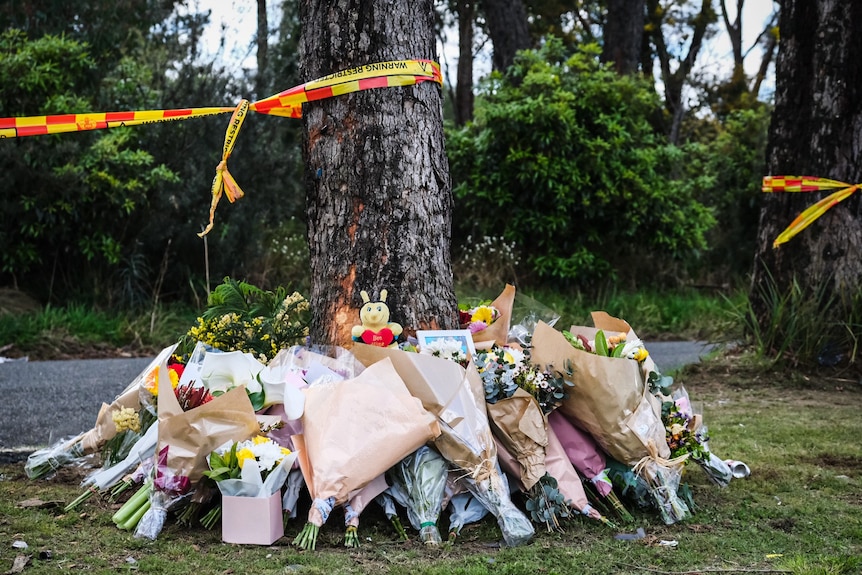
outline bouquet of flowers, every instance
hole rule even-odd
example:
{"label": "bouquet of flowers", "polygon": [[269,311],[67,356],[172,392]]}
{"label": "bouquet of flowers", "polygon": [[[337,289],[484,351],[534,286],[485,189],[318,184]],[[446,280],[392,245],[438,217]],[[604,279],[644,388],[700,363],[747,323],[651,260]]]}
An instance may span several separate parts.
{"label": "bouquet of flowers", "polygon": [[507,284],[501,293],[492,303],[474,307],[478,319],[474,321],[471,313],[470,321],[462,325],[466,329],[470,329],[476,349],[486,349],[492,345],[505,346],[508,342],[508,335],[515,295],[515,287]]}
{"label": "bouquet of flowers", "polygon": [[182,356],[189,354],[198,341],[225,352],[237,351],[249,353],[265,365],[282,349],[299,343],[308,335],[309,307],[308,301],[298,292],[288,294],[284,286],[272,291],[264,290],[248,283],[225,278],[223,283],[209,294],[207,310],[197,320],[197,324],[180,340],[179,349]]}
{"label": "bouquet of flowers", "polygon": [[358,360],[367,365],[387,359],[392,362],[411,394],[421,400],[424,407],[437,417],[442,432],[433,445],[447,461],[462,472],[461,483],[496,517],[507,545],[514,546],[527,542],[535,532],[529,520],[511,501],[507,484],[498,464],[496,448],[490,428],[480,376],[472,363],[465,369],[458,364],[441,358],[394,349],[358,344],[352,349]]}
{"label": "bouquet of flowers", "polygon": [[[222,536],[225,541],[240,543],[270,543],[283,534],[283,523],[281,511],[281,488],[285,482],[291,466],[297,455],[264,435],[258,435],[242,441],[229,441],[212,452],[208,459],[209,469],[202,474],[214,481],[222,497],[222,502],[211,510],[202,522],[210,528],[218,517],[222,519]],[[249,506],[235,498],[276,499],[278,509],[267,523],[264,513],[268,507],[259,505]],[[274,534],[269,533],[266,540],[256,540],[256,535],[243,528],[247,523],[258,525],[274,522],[277,526]],[[226,507],[227,515],[221,516]]]}
{"label": "bouquet of flowers", "polygon": [[613,491],[613,484],[608,474],[605,455],[590,435],[576,427],[560,413],[556,412],[548,415],[549,435],[553,435],[567,459],[578,473],[588,481],[597,495],[608,500],[616,514],[625,521],[630,522],[634,519]]}
{"label": "bouquet of flowers", "polygon": [[209,455],[208,461],[209,469],[202,473],[216,482],[222,496],[267,497],[278,491],[285,482],[291,466],[297,454],[279,445],[264,435],[256,435],[250,439],[228,442],[218,448]]}
{"label": "bouquet of flowers", "polygon": [[495,307],[489,303],[483,303],[475,306],[459,305],[459,324],[462,329],[468,329],[471,334],[479,332],[484,330],[491,326],[500,316],[500,311]]}
{"label": "bouquet of flowers", "polygon": [[207,467],[206,461],[209,454],[217,447],[228,441],[240,441],[248,438],[258,431],[259,426],[249,399],[243,387],[235,388],[214,399],[205,388],[192,382],[178,387],[175,393],[158,393],[158,440],[152,492],[149,499],[150,508],[141,518],[134,533],[136,537],[154,540],[162,530],[169,509],[176,505],[193,489]]}
{"label": "bouquet of flowers", "polygon": [[423,446],[403,459],[387,472],[392,484],[387,490],[397,502],[406,508],[411,525],[419,531],[421,541],[430,546],[438,546],[442,541],[437,524],[442,508],[448,472],[448,463],[438,452],[428,446]]}
{"label": "bouquet of flowers", "polygon": [[726,487],[733,477],[732,470],[723,460],[710,451],[708,443],[709,437],[707,427],[703,424],[700,414],[695,413],[687,391],[681,384],[675,384],[672,378],[653,370],[648,377],[648,384],[652,393],[662,401],[662,419],[665,425],[667,442],[673,458],[688,454],[703,470],[711,481],[719,487]]}
{"label": "bouquet of flowers", "polygon": [[292,438],[299,453],[300,467],[313,500],[306,525],[293,542],[302,548],[315,549],[318,530],[326,521],[333,508],[350,500],[353,494],[425,443],[439,436],[440,428],[435,417],[423,408],[420,402],[409,394],[391,361],[383,360],[369,367],[354,379],[313,384],[304,390],[306,401],[302,418],[303,434]]}
{"label": "bouquet of flowers", "polygon": [[672,523],[690,516],[690,511],[683,501],[678,498],[674,479],[680,472],[683,461],[672,459],[665,438],[665,429],[661,417],[660,401],[647,389],[644,370],[654,367],[648,355],[640,361],[613,356],[613,352],[607,353],[607,342],[603,345],[598,332],[614,331],[627,333],[627,339],[633,342],[636,338],[626,324],[597,311],[593,316],[596,328],[573,327],[571,332],[593,341],[598,349],[608,354],[593,353],[572,345],[565,335],[542,323],[538,325],[533,337],[532,359],[537,364],[563,365],[571,361],[574,387],[559,409],[561,413],[592,436],[605,452],[623,463],[630,465],[645,479],[652,489],[656,505],[666,523]]}
{"label": "bouquet of flowers", "polygon": [[479,350],[474,356],[475,366],[482,380],[492,433],[519,462],[521,468],[519,477],[528,492],[545,474],[545,448],[547,444],[546,422],[538,402],[518,385],[517,379],[525,380],[532,372],[525,369],[524,354],[513,348],[504,348],[494,345],[488,350]]}
{"label": "bouquet of flowers", "polygon": [[[80,462],[88,455],[98,452],[119,433],[114,417],[116,412],[129,413],[123,410],[141,411],[142,405],[141,396],[148,383],[158,380],[161,366],[167,362],[176,345],[163,349],[158,355],[114,400],[111,404],[102,404],[93,428],[74,437],[63,440],[47,448],[37,450],[30,454],[25,465],[25,472],[30,480],[43,477],[63,466],[75,462]],[[161,374],[169,374],[167,364]]]}

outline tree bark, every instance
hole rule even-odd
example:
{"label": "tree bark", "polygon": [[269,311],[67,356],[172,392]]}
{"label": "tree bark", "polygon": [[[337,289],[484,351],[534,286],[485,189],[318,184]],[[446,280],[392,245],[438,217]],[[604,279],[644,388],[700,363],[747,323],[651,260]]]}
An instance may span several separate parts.
{"label": "tree bark", "polygon": [[472,120],[474,107],[473,80],[473,21],[475,17],[475,3],[471,0],[462,0],[457,3],[459,34],[459,57],[457,71],[457,79],[455,103],[454,109],[456,125],[461,126]]}
{"label": "tree bark", "polygon": [[[855,184],[862,182],[862,57],[862,3],[831,0],[783,0],[779,20],[781,34],[777,59],[775,103],[767,148],[767,175],[813,175]],[[810,291],[824,286],[836,298],[856,292],[862,287],[862,193],[857,193],[834,207],[788,242],[773,250],[773,240],[801,211],[827,194],[822,192],[806,193],[770,193],[763,198],[750,296],[755,311],[762,320],[769,311],[760,291],[772,277],[781,291],[785,290],[794,279]]]}
{"label": "tree bark", "polygon": [[[452,196],[443,134],[441,88],[433,82],[426,82],[413,86],[374,89],[307,103],[303,109],[305,167],[311,276],[312,341],[350,347],[352,326],[359,324],[360,291],[366,290],[373,301],[378,299],[380,290],[387,289],[390,320],[404,326],[405,335],[420,329],[452,329],[458,325],[450,258]],[[432,0],[301,0],[301,77],[311,80],[343,69],[377,62],[407,59],[435,59]]]}
{"label": "tree bark", "polygon": [[607,18],[603,33],[604,40],[601,61],[613,63],[615,71],[620,74],[625,75],[637,72],[641,52],[645,13],[645,0],[608,0],[607,7]]}
{"label": "tree bark", "polygon": [[268,55],[268,23],[267,4],[266,0],[257,0],[257,31],[256,46],[257,50],[256,55],[257,62],[256,81],[256,91],[259,98],[268,96],[264,92],[265,86]]}
{"label": "tree bark", "polygon": [[504,71],[513,63],[517,51],[532,48],[532,43],[526,9],[522,0],[483,0],[482,5],[489,33],[493,46],[492,66],[496,70]]}

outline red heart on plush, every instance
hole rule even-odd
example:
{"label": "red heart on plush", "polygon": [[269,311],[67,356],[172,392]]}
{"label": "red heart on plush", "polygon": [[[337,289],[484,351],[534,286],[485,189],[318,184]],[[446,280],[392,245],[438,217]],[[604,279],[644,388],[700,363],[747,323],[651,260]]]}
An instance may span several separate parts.
{"label": "red heart on plush", "polygon": [[382,347],[386,347],[394,341],[394,335],[391,329],[388,328],[384,328],[376,332],[369,330],[364,331],[361,337],[362,341],[367,344]]}

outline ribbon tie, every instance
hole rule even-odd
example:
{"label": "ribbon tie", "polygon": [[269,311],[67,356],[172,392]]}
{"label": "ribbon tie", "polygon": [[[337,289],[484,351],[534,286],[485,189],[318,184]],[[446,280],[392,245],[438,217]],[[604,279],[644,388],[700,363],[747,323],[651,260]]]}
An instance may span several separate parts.
{"label": "ribbon tie", "polygon": [[216,174],[213,180],[211,191],[212,195],[208,225],[198,236],[203,237],[211,230],[214,224],[214,213],[222,195],[226,195],[228,200],[232,203],[243,197],[244,193],[228,170],[227,161],[232,151],[242,124],[248,113],[250,102],[243,98],[233,112],[229,125],[226,131],[222,158],[216,168]]}
{"label": "ribbon tie", "polygon": [[853,185],[829,179],[807,176],[768,176],[763,178],[762,192],[802,192],[821,191],[831,189],[839,189],[801,212],[797,217],[773,242],[773,248],[777,248],[803,230],[832,207],[857,191],[862,184]]}

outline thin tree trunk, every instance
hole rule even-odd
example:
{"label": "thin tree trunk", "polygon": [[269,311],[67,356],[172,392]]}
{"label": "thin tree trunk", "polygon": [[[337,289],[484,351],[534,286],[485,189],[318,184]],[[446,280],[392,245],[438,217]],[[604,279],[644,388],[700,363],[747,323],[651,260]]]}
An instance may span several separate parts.
{"label": "thin tree trunk", "polygon": [[265,85],[268,52],[268,27],[267,4],[266,0],[257,0],[257,57],[256,88],[258,97],[263,97],[267,95],[264,93]]}
{"label": "thin tree trunk", "polygon": [[[834,179],[854,184],[862,182],[862,57],[862,3],[827,0],[784,0],[779,19],[781,35],[776,66],[775,104],[767,149],[767,175],[810,175]],[[782,291],[794,280],[810,290],[825,286],[836,298],[862,289],[862,195],[858,192],[833,208],[788,242],[776,249],[772,247],[776,237],[802,210],[824,197],[825,193],[771,193],[763,197],[750,299],[760,318],[766,318],[768,304],[761,297],[761,290],[772,277]]]}
{"label": "thin tree trunk", "polygon": [[[391,321],[400,323],[408,334],[418,329],[450,329],[458,325],[450,258],[452,196],[443,136],[441,90],[436,83],[426,82],[414,86],[372,89],[304,104],[304,149],[311,272],[312,339],[317,343],[349,346],[351,328],[359,323],[360,291],[365,290],[373,300],[386,288]],[[435,59],[432,0],[301,0],[301,76],[309,80],[344,69],[382,61],[409,59]]]}
{"label": "thin tree trunk", "polygon": [[670,142],[675,144],[679,141],[680,130],[686,111],[683,99],[683,91],[709,28],[716,18],[711,0],[701,0],[701,10],[692,22],[691,40],[686,55],[679,60],[675,70],[671,71],[671,53],[666,44],[662,29],[664,12],[658,0],[647,0],[647,20],[652,31],[651,35],[660,65],[661,77],[665,87],[665,106],[671,117],[671,123],[667,131]]}
{"label": "thin tree trunk", "polygon": [[459,28],[459,58],[457,70],[457,79],[455,103],[455,121],[457,125],[462,126],[473,118],[474,101],[473,86],[473,21],[475,17],[475,4],[472,0],[461,1],[457,4]]}
{"label": "thin tree trunk", "polygon": [[603,34],[604,40],[601,58],[602,62],[612,62],[617,73],[625,75],[637,72],[641,52],[645,13],[645,0],[608,0],[607,7],[607,19]]}

